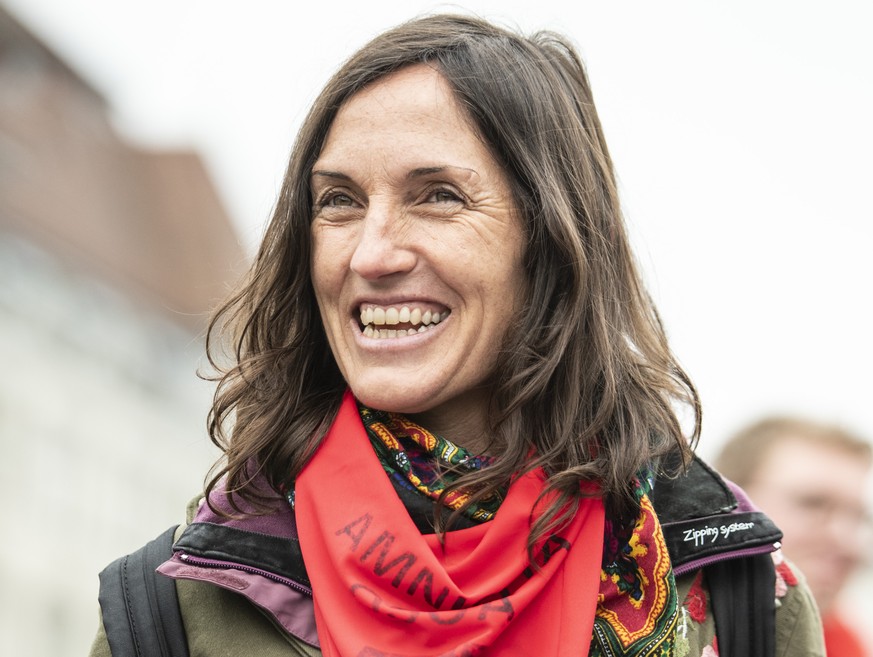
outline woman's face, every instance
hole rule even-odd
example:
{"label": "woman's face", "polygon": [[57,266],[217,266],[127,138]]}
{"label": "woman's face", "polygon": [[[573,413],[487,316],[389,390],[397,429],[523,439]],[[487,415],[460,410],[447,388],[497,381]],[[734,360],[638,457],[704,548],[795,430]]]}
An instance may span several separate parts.
{"label": "woman's face", "polygon": [[[482,430],[487,400],[486,384],[506,332],[519,308],[525,284],[522,266],[523,235],[506,175],[472,128],[443,77],[427,65],[413,65],[381,79],[351,97],[339,111],[312,172],[312,279],[323,323],[335,360],[356,397],[369,407],[417,415],[434,430],[450,436],[455,425],[463,425],[466,432]],[[463,443],[464,434],[453,437]]]}

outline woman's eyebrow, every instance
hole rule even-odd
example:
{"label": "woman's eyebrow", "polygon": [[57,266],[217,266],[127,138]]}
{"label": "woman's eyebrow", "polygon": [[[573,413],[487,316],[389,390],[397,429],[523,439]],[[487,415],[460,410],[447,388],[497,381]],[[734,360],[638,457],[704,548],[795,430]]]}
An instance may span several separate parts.
{"label": "woman's eyebrow", "polygon": [[315,170],[311,172],[311,177],[324,177],[336,179],[351,182],[352,178],[348,175],[340,172],[334,171],[329,171]]}
{"label": "woman's eyebrow", "polygon": [[476,171],[470,168],[451,165],[438,165],[440,166],[421,167],[413,169],[407,174],[407,179],[412,179],[452,170],[465,172],[471,174],[477,175]]}
{"label": "woman's eyebrow", "polygon": [[[437,165],[439,166],[418,167],[411,170],[406,174],[406,178],[409,180],[449,171],[457,171],[469,174],[478,175],[476,171],[473,169],[451,165]],[[347,174],[338,171],[324,170],[313,170],[311,174],[311,178],[321,177],[334,179],[351,182],[353,178]]]}

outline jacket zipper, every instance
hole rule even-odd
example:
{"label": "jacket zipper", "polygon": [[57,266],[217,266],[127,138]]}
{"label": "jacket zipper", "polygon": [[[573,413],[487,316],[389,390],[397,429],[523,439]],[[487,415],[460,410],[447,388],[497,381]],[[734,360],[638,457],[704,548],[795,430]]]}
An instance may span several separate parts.
{"label": "jacket zipper", "polygon": [[205,568],[232,569],[239,570],[251,574],[259,575],[271,580],[288,586],[298,592],[312,598],[312,590],[288,578],[257,568],[233,562],[226,562],[199,557],[182,552],[178,552],[174,555],[183,563]]}
{"label": "jacket zipper", "polygon": [[781,543],[777,542],[753,547],[740,549],[693,560],[674,568],[674,576],[678,576],[683,575],[689,572],[703,568],[712,564],[724,561],[774,552],[781,548]]}

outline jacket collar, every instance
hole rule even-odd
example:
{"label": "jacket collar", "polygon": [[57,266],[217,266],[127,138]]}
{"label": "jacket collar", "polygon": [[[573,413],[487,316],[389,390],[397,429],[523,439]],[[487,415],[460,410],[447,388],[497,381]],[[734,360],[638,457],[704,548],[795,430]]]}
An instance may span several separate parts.
{"label": "jacket collar", "polygon": [[779,548],[783,534],[768,517],[753,505],[742,489],[719,475],[696,455],[683,473],[673,478],[662,477],[655,484],[652,496],[653,505],[660,520],[675,574],[680,575],[706,566],[712,563],[740,557],[772,552]]}
{"label": "jacket collar", "polygon": [[[662,524],[688,520],[721,514],[730,513],[739,507],[738,500],[725,480],[703,461],[695,455],[687,468],[677,476],[671,477],[662,474],[657,480],[650,496],[654,507]],[[678,465],[674,459],[667,463],[665,469],[675,471]]]}
{"label": "jacket collar", "polygon": [[[681,574],[719,560],[776,550],[783,534],[767,516],[754,507],[740,488],[720,476],[701,459],[695,457],[680,476],[670,478],[663,476],[656,481],[651,499],[662,526],[675,572]],[[213,505],[201,503],[192,521],[175,546],[176,550],[206,559],[229,561],[270,571],[309,587],[298,539],[294,512],[287,500],[270,489],[264,480],[257,480],[256,485],[263,495],[266,510],[258,513],[242,500],[237,500],[239,511],[229,505],[223,488],[216,487],[210,498]],[[418,494],[411,494],[397,486],[398,492],[421,532],[433,533],[433,502]]]}

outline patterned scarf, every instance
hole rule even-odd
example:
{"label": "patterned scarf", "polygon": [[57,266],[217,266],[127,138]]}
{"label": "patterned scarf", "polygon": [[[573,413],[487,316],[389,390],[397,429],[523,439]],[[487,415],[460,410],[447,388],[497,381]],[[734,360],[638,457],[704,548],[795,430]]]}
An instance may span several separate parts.
{"label": "patterned scarf", "polygon": [[651,479],[641,478],[635,482],[634,492],[641,509],[633,528],[620,528],[608,519],[605,524],[604,547],[600,589],[595,620],[595,639],[591,644],[590,657],[617,655],[628,657],[668,657],[674,654],[678,613],[678,598],[672,567],[660,524],[648,496],[651,491]]}
{"label": "patterned scarf", "polygon": [[[431,432],[401,415],[372,409],[358,404],[361,419],[384,470],[395,482],[435,500],[439,498],[445,488],[463,474],[482,469],[493,462],[493,457],[473,455],[465,449]],[[503,495],[495,495],[468,506],[462,513],[465,517],[477,522],[484,522],[492,519],[500,505]],[[455,491],[447,496],[443,502],[449,509],[456,510],[463,507],[470,497],[462,491]]]}
{"label": "patterned scarf", "polygon": [[[621,527],[606,519],[603,554],[593,639],[590,645],[589,656],[616,655],[635,657],[672,655],[677,617],[677,594],[669,558],[659,523],[648,496],[651,491],[651,479],[642,476],[634,484],[634,493],[642,511],[633,527]],[[493,457],[477,456],[420,426],[401,415],[371,409],[359,404],[358,408],[372,445],[384,469],[392,479],[433,499],[438,499],[446,486],[464,473],[486,467],[493,462]],[[465,508],[463,515],[473,521],[484,522],[491,520],[499,508],[504,495],[495,495]],[[443,503],[452,510],[462,507],[469,497],[462,492],[455,492],[445,498]]]}

